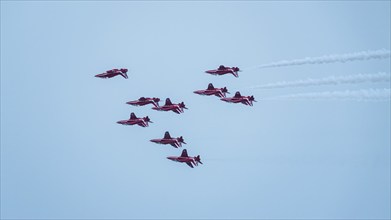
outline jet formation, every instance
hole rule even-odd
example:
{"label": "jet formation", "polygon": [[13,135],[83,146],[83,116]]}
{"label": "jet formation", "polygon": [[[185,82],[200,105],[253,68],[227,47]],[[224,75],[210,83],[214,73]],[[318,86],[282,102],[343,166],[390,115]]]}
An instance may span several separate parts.
{"label": "jet formation", "polygon": [[[215,88],[210,82],[205,90],[198,90],[194,91],[195,94],[209,96],[215,96],[220,98],[220,100],[231,103],[241,103],[249,106],[253,106],[253,102],[256,102],[254,96],[242,96],[238,90],[233,97],[226,97],[226,94],[229,94],[227,87]],[[155,97],[151,98],[147,97],[140,97],[139,99],[127,102],[125,103],[134,106],[145,106],[151,104],[153,105],[152,109],[159,111],[171,111],[178,114],[184,113],[184,109],[188,109],[183,102],[176,104],[171,102],[170,98],[166,98],[164,106],[159,106],[160,98]],[[193,168],[199,164],[203,164],[200,159],[200,155],[193,157],[188,156],[186,148],[184,149],[180,156],[168,156],[167,159],[182,163],[186,163],[189,167]],[[182,136],[173,138],[168,131],[166,131],[163,138],[159,139],[151,139],[150,141],[154,143],[173,146],[174,148],[178,148],[182,147],[182,144],[186,144]],[[129,119],[117,121],[118,124],[125,125],[138,125],[142,127],[148,127],[149,123],[153,123],[148,116],[138,118],[132,111]],[[224,65],[220,65],[217,69],[204,71],[207,73],[214,75],[220,75],[231,74],[238,78],[239,67],[225,67]],[[112,69],[100,74],[95,75],[95,77],[102,78],[112,78],[119,75],[128,80],[128,74],[127,76],[128,69],[122,68],[120,69]]]}

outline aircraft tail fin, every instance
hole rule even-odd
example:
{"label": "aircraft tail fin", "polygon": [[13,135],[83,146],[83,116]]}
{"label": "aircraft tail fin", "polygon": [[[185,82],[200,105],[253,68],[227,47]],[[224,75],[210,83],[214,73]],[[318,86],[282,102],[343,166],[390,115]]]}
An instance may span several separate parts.
{"label": "aircraft tail fin", "polygon": [[134,115],[136,114],[132,112],[130,115],[130,119],[137,119],[136,115]]}
{"label": "aircraft tail fin", "polygon": [[168,131],[166,131],[164,135],[164,139],[171,139],[171,137]]}
{"label": "aircraft tail fin", "polygon": [[187,151],[188,150],[184,149],[181,154],[181,157],[188,157]]}
{"label": "aircraft tail fin", "polygon": [[240,92],[238,91],[237,91],[234,96],[236,98],[241,98],[242,96]]}
{"label": "aircraft tail fin", "polygon": [[153,123],[147,115],[145,118],[144,116],[144,119],[146,122]]}
{"label": "aircraft tail fin", "polygon": [[128,73],[128,69],[124,68],[123,68],[119,70],[120,74],[126,79],[128,78],[127,71]]}
{"label": "aircraft tail fin", "polygon": [[181,108],[188,109],[184,103],[185,102],[181,102],[180,104],[179,102],[179,105]]}
{"label": "aircraft tail fin", "polygon": [[218,68],[218,70],[223,70],[227,68],[223,65],[220,65]]}
{"label": "aircraft tail fin", "polygon": [[253,95],[249,97],[249,100],[252,101],[257,102],[254,97]]}
{"label": "aircraft tail fin", "polygon": [[238,72],[241,70],[237,67],[232,67],[232,73],[235,77],[239,77],[238,74]]}
{"label": "aircraft tail fin", "polygon": [[181,143],[187,144],[186,143],[184,140],[183,136],[181,136],[178,138],[176,139]]}
{"label": "aircraft tail fin", "polygon": [[159,107],[159,104],[160,98],[154,98],[156,97],[152,98],[153,100],[153,104],[155,107]]}
{"label": "aircraft tail fin", "polygon": [[166,98],[165,105],[172,105],[172,103],[170,99],[171,98]]}
{"label": "aircraft tail fin", "polygon": [[193,159],[195,160],[197,165],[199,164],[197,163],[204,164],[201,162],[200,155],[197,156]]}

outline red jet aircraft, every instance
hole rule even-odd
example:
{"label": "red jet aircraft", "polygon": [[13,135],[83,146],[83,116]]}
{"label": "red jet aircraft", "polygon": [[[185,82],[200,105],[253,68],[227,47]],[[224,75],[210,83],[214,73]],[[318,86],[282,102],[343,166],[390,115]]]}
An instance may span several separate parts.
{"label": "red jet aircraft", "polygon": [[174,156],[170,156],[166,158],[173,161],[184,163],[182,162],[184,162],[189,166],[192,168],[194,168],[194,166],[192,165],[198,166],[198,162],[199,163],[203,164],[200,159],[200,155],[199,155],[195,157],[189,157],[185,148],[182,152],[181,156],[178,157]]}
{"label": "red jet aircraft", "polygon": [[152,107],[152,109],[160,111],[172,111],[178,114],[185,112],[182,110],[184,109],[189,109],[187,108],[186,108],[184,102],[182,102],[178,104],[173,104],[169,98],[167,98],[164,106],[158,107]]}
{"label": "red jet aircraft", "polygon": [[254,96],[243,96],[237,91],[233,97],[229,98],[221,98],[222,101],[233,103],[241,103],[246,105],[253,106],[253,103],[251,102],[256,102],[256,99],[255,101]]}
{"label": "red jet aircraft", "polygon": [[127,69],[121,68],[123,69],[115,69],[109,70],[104,73],[99,74],[95,75],[95,77],[104,78],[110,78],[114,77],[118,75],[120,75],[126,79],[128,78],[127,71],[128,73],[128,69]]}
{"label": "red jet aircraft", "polygon": [[184,141],[183,137],[181,136],[177,138],[172,138],[169,133],[170,132],[166,131],[164,136],[163,139],[153,139],[149,141],[160,144],[169,144],[176,148],[181,147],[182,147],[182,143],[187,144]]}
{"label": "red jet aircraft", "polygon": [[222,88],[214,88],[213,84],[209,82],[208,87],[206,90],[198,90],[193,92],[200,95],[208,95],[206,96],[214,95],[221,98],[226,97],[226,93],[230,94],[229,93],[226,87]]}
{"label": "red jet aircraft", "polygon": [[231,73],[232,74],[236,77],[238,77],[238,73],[236,73],[240,71],[241,70],[237,67],[225,67],[224,65],[220,65],[218,69],[204,71],[207,73],[214,75],[223,75]]}
{"label": "red jet aircraft", "polygon": [[148,116],[141,118],[137,118],[135,114],[132,112],[130,115],[130,119],[126,120],[122,120],[117,122],[118,124],[127,125],[136,125],[136,124],[142,127],[147,127],[150,125],[147,123],[153,123],[149,118]]}
{"label": "red jet aircraft", "polygon": [[140,97],[138,100],[126,102],[126,104],[128,104],[136,106],[143,106],[149,104],[153,104],[155,107],[159,107],[158,101],[159,103],[160,99],[158,98],[154,98],[156,97],[152,98]]}

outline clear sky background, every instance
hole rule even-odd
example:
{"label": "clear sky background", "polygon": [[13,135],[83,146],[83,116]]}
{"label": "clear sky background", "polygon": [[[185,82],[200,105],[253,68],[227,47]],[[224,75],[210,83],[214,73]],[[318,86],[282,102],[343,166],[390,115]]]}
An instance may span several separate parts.
{"label": "clear sky background", "polygon": [[[245,68],[276,61],[390,48],[390,1],[307,1],[299,2],[237,1],[166,2],[52,1],[1,1],[1,218],[51,218],[127,218],[182,218],[240,218],[273,219],[277,218],[390,219],[390,101],[370,102],[339,100],[261,100],[266,97],[305,92],[338,91],[390,87],[389,83],[365,83],[361,84],[260,90],[240,90],[249,87],[274,82],[365,73],[390,72],[390,59],[258,69],[240,72],[240,77],[207,75],[203,71],[223,65]],[[176,137],[182,135],[188,144],[184,146],[191,156],[200,154],[204,164],[192,169],[186,165],[170,161],[165,157],[180,155],[181,149],[150,143],[150,139],[163,137],[166,130]],[[210,81],[217,87],[227,86],[232,95],[238,88],[244,95],[254,95],[258,102],[252,107],[222,102],[216,97],[206,97],[193,94],[194,90],[205,89]],[[151,106],[135,107],[124,103],[142,96],[169,98],[174,102],[184,101],[189,109],[183,114],[152,111]],[[117,125],[116,121],[128,118],[132,111],[138,116],[149,116],[154,123],[147,128]],[[93,76],[110,68],[130,68],[129,78],[98,79]]]}

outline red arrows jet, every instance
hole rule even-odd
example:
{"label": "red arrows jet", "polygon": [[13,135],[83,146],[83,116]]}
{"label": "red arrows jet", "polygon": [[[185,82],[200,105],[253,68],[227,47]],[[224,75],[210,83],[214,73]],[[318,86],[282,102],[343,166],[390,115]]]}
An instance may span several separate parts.
{"label": "red arrows jet", "polygon": [[241,103],[246,105],[253,106],[253,103],[251,102],[256,102],[256,99],[255,101],[254,96],[242,96],[238,90],[233,97],[229,98],[221,98],[222,101],[233,103]]}
{"label": "red arrows jet", "polygon": [[156,97],[152,98],[140,97],[138,100],[126,102],[126,104],[128,104],[136,106],[143,106],[149,104],[153,104],[155,107],[159,107],[158,101],[159,103],[160,99],[158,98],[154,98]]}
{"label": "red arrows jet", "polygon": [[128,69],[120,68],[122,69],[115,69],[109,70],[104,73],[99,74],[95,75],[95,77],[104,78],[110,78],[114,77],[118,75],[120,75],[126,79],[128,78],[127,71],[128,73]]}
{"label": "red arrows jet", "polygon": [[136,124],[142,127],[147,127],[150,125],[147,123],[153,123],[149,118],[148,116],[141,118],[137,118],[135,114],[132,112],[130,115],[130,119],[126,120],[122,120],[117,122],[118,124],[127,125],[136,125]]}
{"label": "red arrows jet", "polygon": [[192,165],[198,166],[198,163],[204,164],[200,161],[200,155],[199,155],[195,157],[189,157],[185,148],[182,152],[181,156],[178,157],[174,156],[170,156],[166,158],[173,161],[184,163],[182,162],[184,162],[189,166],[192,168],[194,168],[194,166]]}
{"label": "red arrows jet", "polygon": [[240,71],[241,70],[237,67],[225,67],[224,65],[220,65],[218,68],[218,69],[204,71],[207,73],[214,75],[223,75],[231,73],[232,74],[236,77],[238,77],[238,73],[236,73]]}
{"label": "red arrows jet", "polygon": [[206,96],[214,95],[221,98],[226,97],[226,93],[230,94],[229,93],[226,87],[222,88],[214,88],[213,84],[209,82],[208,87],[206,90],[198,90],[193,92],[200,95],[208,95]]}
{"label": "red arrows jet", "polygon": [[149,141],[160,144],[169,144],[176,148],[181,147],[182,147],[182,143],[187,144],[184,141],[183,137],[181,136],[177,138],[172,138],[169,133],[170,132],[166,131],[164,136],[163,139],[153,139]]}
{"label": "red arrows jet", "polygon": [[178,104],[173,104],[169,98],[167,98],[164,106],[158,107],[152,107],[152,109],[160,111],[172,111],[178,114],[185,112],[182,110],[184,109],[189,109],[187,108],[186,108],[184,102],[182,102]]}

